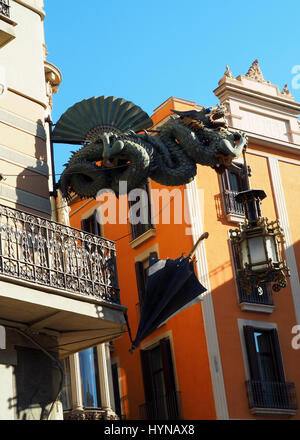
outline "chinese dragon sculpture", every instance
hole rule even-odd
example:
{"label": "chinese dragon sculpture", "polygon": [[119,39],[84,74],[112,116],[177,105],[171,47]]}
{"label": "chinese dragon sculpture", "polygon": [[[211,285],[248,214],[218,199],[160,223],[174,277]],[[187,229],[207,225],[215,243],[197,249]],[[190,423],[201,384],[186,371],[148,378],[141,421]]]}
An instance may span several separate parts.
{"label": "chinese dragon sculpture", "polygon": [[143,186],[149,178],[163,185],[176,186],[186,184],[193,180],[197,172],[197,164],[209,166],[221,174],[227,168],[235,167],[232,161],[240,155],[247,143],[247,137],[241,132],[230,132],[224,118],[226,112],[222,106],[182,112],[173,110],[173,115],[155,130],[150,130],[153,125],[151,118],[139,107],[121,98],[101,96],[82,101],[69,108],[60,118],[52,133],[52,141],[68,144],[81,144],[82,146],[77,152],[73,152],[58,183],[63,196],[68,198],[73,192],[83,198],[95,198],[100,190],[111,189],[119,196],[120,181],[127,181],[127,192],[135,188]]}

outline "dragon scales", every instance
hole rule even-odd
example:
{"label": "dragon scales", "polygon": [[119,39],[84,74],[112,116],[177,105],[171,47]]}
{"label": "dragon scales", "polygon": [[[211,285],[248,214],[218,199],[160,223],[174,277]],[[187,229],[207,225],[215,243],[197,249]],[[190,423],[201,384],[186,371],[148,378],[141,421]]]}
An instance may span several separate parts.
{"label": "dragon scales", "polygon": [[58,185],[64,197],[68,198],[73,192],[83,198],[95,198],[100,190],[111,189],[119,196],[120,181],[127,181],[127,191],[143,186],[149,178],[163,185],[174,186],[186,184],[193,180],[197,171],[196,164],[213,167],[219,174],[234,166],[231,161],[240,156],[247,143],[247,137],[241,132],[230,132],[224,119],[225,111],[222,106],[184,112],[173,111],[173,115],[155,131],[147,130],[154,124],[148,115],[132,103],[120,98],[102,96],[77,103],[62,115],[52,134],[52,142],[84,144],[79,150],[73,153],[62,174]]}

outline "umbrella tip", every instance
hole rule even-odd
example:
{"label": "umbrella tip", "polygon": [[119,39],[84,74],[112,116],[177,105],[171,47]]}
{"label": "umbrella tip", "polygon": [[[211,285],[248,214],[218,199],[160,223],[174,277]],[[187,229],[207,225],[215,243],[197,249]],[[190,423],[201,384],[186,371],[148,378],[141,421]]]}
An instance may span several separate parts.
{"label": "umbrella tip", "polygon": [[133,346],[129,349],[129,353],[133,354],[133,353],[136,348],[136,346],[135,345],[131,345]]}

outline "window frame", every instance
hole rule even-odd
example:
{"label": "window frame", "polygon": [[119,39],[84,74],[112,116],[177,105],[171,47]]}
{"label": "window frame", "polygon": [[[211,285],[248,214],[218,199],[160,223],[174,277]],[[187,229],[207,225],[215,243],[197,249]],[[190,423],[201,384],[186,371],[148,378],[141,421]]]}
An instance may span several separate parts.
{"label": "window frame", "polygon": [[[181,419],[181,414],[179,396],[179,392],[177,388],[176,371],[175,361],[173,356],[172,343],[170,337],[162,335],[156,342],[146,346],[143,346],[140,350],[140,363],[142,372],[145,400],[145,404],[140,407],[145,407],[147,415],[147,419],[158,419],[155,417],[151,417],[151,407],[155,407],[157,403],[157,399],[155,399],[155,386],[153,381],[154,373],[151,369],[151,361],[150,357],[153,350],[160,349],[161,363],[162,365],[161,370],[163,374],[165,393],[163,396],[166,413],[166,420],[177,420]],[[160,371],[157,369],[156,373]]]}
{"label": "window frame", "polygon": [[152,209],[153,211],[151,200],[151,191],[150,182],[148,181],[143,188],[146,192],[147,196],[147,203],[148,219],[148,223],[142,223],[132,224],[130,220],[130,210],[134,205],[140,201],[141,200],[129,201],[128,199],[129,215],[129,219],[131,234],[131,240],[132,242],[136,240],[142,236],[144,234],[153,229],[155,229],[154,223],[152,217]]}
{"label": "window frame", "polygon": [[[246,176],[239,175],[237,171],[227,169],[219,176],[219,180],[222,197],[223,202],[223,206],[224,212],[226,217],[229,222],[241,222],[245,216],[243,206],[239,203],[234,200],[234,196],[240,191],[242,191],[249,189],[248,182]],[[236,175],[240,180],[240,190],[238,191],[232,190],[230,182],[230,173]],[[241,169],[244,167],[243,163],[237,162],[232,163]]]}

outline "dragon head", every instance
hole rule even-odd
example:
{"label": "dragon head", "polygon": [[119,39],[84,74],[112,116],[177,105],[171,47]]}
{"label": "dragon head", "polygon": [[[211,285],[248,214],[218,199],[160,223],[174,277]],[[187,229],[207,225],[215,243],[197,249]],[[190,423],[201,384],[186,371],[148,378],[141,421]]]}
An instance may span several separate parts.
{"label": "dragon head", "polygon": [[217,106],[204,110],[208,110],[206,114],[207,119],[209,120],[209,124],[210,128],[227,127],[227,124],[225,120],[226,110],[224,106],[218,104]]}

